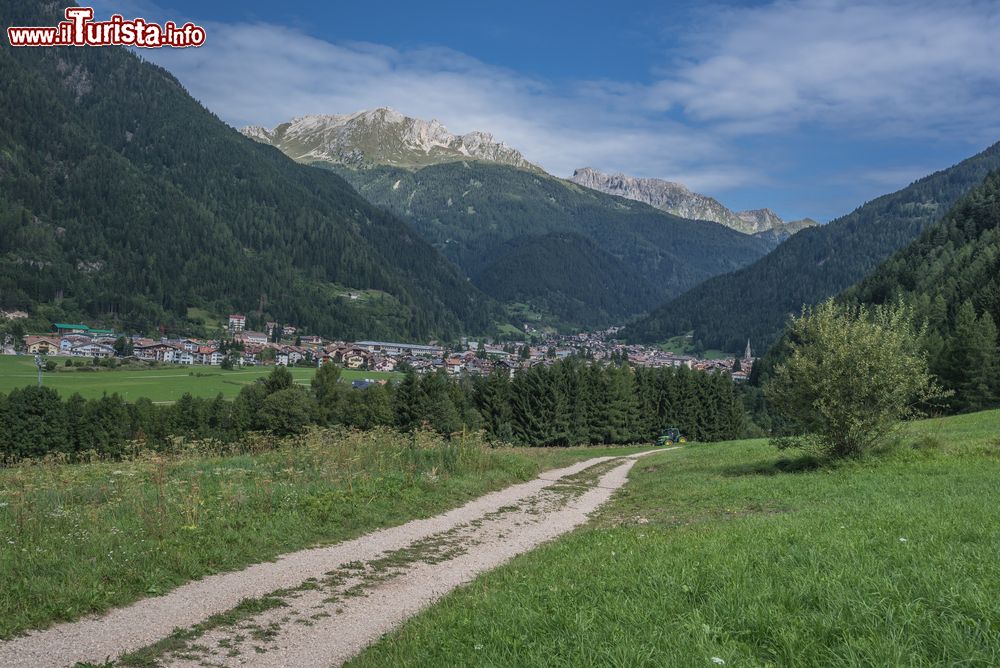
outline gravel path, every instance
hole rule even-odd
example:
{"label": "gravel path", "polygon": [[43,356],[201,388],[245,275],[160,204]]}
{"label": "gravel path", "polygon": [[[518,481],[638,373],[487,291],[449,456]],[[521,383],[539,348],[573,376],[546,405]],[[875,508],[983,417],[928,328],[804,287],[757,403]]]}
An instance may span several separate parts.
{"label": "gravel path", "polygon": [[151,645],[170,635],[237,607],[244,599],[264,597],[276,607],[222,626],[193,633],[159,657],[164,666],[328,666],[341,664],[412,615],[476,576],[581,524],[625,482],[630,468],[641,454],[624,457],[600,457],[546,473],[536,479],[486,495],[441,515],[378,531],[337,545],[300,551],[235,572],[211,576],[180,587],[163,596],[143,600],[100,616],[60,625],[0,644],[0,667],[70,666],[79,661],[101,662]]}

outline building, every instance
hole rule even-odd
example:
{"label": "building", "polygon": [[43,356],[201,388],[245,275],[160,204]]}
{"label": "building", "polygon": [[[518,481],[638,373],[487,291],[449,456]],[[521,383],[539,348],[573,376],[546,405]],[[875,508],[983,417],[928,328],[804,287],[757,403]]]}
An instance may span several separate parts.
{"label": "building", "polygon": [[362,351],[356,350],[352,350],[342,354],[342,362],[345,367],[349,369],[361,369],[367,367],[369,359],[369,355]]}
{"label": "building", "polygon": [[228,320],[228,329],[232,332],[240,332],[244,330],[246,325],[246,319],[245,315],[237,314],[230,314]]}
{"label": "building", "polygon": [[357,347],[369,352],[382,353],[386,355],[398,356],[403,355],[414,355],[438,357],[444,355],[444,348],[437,346],[391,342],[367,341],[362,341],[355,344]]}
{"label": "building", "polygon": [[114,357],[116,353],[115,349],[110,345],[92,342],[88,342],[74,346],[68,351],[71,356],[98,358],[107,358]]}
{"label": "building", "polygon": [[451,357],[444,360],[443,364],[446,371],[449,375],[459,375],[465,368],[465,361],[461,358]]}
{"label": "building", "polygon": [[268,343],[268,338],[266,334],[262,332],[248,331],[243,331],[237,338],[247,344],[262,346]]}
{"label": "building", "polygon": [[73,348],[79,346],[92,342],[93,340],[90,336],[79,334],[69,334],[61,337],[60,342],[60,352],[68,355]]}
{"label": "building", "polygon": [[198,351],[198,355],[200,358],[200,363],[204,365],[210,365],[217,366],[221,365],[225,358],[225,355],[217,348],[213,346],[201,346]]}
{"label": "building", "polygon": [[174,362],[179,349],[169,344],[160,342],[162,343],[153,343],[146,345],[138,345],[134,346],[133,353],[136,358],[147,361],[168,362]]}
{"label": "building", "polygon": [[42,336],[26,336],[24,339],[26,350],[29,354],[44,355],[56,354],[60,352],[60,341],[52,337]]}
{"label": "building", "polygon": [[76,324],[56,323],[54,326],[56,333],[62,335],[75,333],[78,334],[88,334],[90,331],[90,327],[86,325]]}

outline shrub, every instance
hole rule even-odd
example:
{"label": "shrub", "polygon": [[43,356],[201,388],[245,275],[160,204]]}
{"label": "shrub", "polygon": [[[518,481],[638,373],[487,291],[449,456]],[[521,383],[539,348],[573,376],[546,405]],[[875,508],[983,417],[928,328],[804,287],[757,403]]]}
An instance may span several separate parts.
{"label": "shrub", "polygon": [[283,436],[301,433],[307,425],[314,421],[315,408],[313,399],[305,390],[296,386],[277,391],[267,396],[262,403],[259,416],[261,426],[279,436]]}
{"label": "shrub", "polygon": [[921,333],[915,330],[910,309],[901,305],[869,309],[864,307],[839,305],[830,300],[792,319],[788,332],[790,356],[780,365],[765,388],[767,399],[776,411],[790,421],[799,435],[774,439],[779,448],[795,447],[834,457],[858,456],[882,443],[905,420],[921,415],[920,406],[945,396],[928,372],[926,356],[920,348]]}

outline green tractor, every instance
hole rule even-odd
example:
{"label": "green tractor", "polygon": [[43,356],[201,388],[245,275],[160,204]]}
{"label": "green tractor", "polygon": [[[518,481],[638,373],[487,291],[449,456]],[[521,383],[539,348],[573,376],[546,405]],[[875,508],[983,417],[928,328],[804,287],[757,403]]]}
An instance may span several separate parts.
{"label": "green tractor", "polygon": [[669,428],[662,433],[656,440],[656,446],[664,446],[670,444],[682,444],[687,442],[686,438],[681,433],[679,429],[675,428]]}

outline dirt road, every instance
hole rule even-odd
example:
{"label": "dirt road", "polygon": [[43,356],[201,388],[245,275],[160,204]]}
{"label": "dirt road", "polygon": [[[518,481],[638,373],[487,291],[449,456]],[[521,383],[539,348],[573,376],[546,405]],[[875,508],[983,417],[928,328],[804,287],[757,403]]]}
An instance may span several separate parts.
{"label": "dirt road", "polygon": [[185,585],[161,597],[145,599],[101,616],[63,624],[0,644],[0,666],[68,666],[80,661],[99,663],[139,650],[167,666],[337,666],[425,607],[475,577],[580,525],[625,482],[631,467],[640,455],[594,458],[484,496],[465,505],[429,519],[417,520],[332,546],[304,550],[236,572],[212,576]]}

